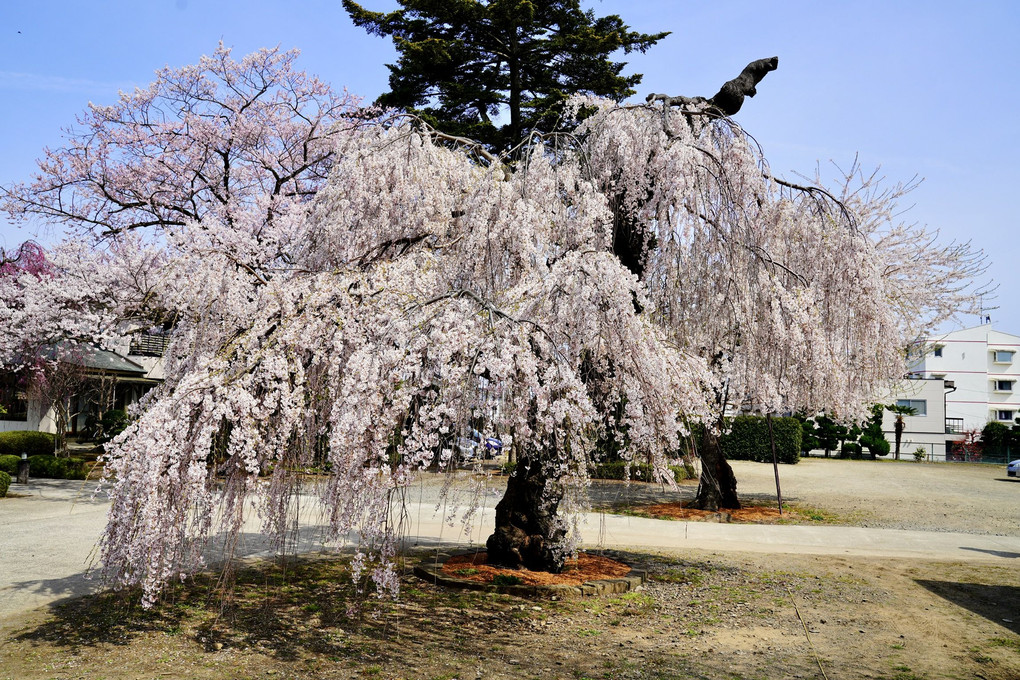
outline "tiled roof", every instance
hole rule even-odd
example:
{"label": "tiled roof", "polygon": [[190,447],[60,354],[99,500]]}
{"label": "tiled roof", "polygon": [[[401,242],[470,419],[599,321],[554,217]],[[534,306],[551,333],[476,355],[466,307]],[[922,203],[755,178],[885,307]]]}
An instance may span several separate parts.
{"label": "tiled roof", "polygon": [[51,359],[58,358],[62,361],[92,369],[144,375],[148,372],[144,367],[114,352],[101,349],[92,345],[61,342],[56,346],[46,348],[39,353],[44,357]]}

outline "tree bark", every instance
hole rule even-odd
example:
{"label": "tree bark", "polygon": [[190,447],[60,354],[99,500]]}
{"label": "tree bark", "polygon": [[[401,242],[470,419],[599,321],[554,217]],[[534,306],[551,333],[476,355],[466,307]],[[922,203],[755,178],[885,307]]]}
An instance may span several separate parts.
{"label": "tree bark", "polygon": [[71,409],[69,401],[72,397],[62,397],[53,401],[52,406],[54,413],[55,432],[54,447],[56,456],[68,456],[67,445],[67,433],[71,415],[70,413]]}
{"label": "tree bark", "polygon": [[566,555],[562,547],[567,531],[557,519],[558,508],[563,496],[562,484],[547,474],[542,463],[532,455],[519,455],[515,471],[509,478],[505,494],[496,507],[495,532],[487,539],[488,563],[502,566],[557,573],[562,572]]}
{"label": "tree bark", "polygon": [[902,416],[898,415],[894,423],[895,447],[895,460],[900,460],[900,453],[902,434],[904,429],[904,422]]}
{"label": "tree bark", "polygon": [[702,97],[672,96],[654,93],[647,96],[646,101],[662,101],[667,106],[689,107],[707,103],[719,114],[731,117],[741,110],[745,97],[753,97],[757,94],[756,87],[768,72],[778,69],[778,57],[755,60],[748,64],[736,78],[726,82],[714,96],[708,99]]}
{"label": "tree bark", "polygon": [[724,456],[717,436],[708,426],[703,431],[699,453],[702,463],[702,467],[698,492],[690,507],[714,512],[720,509],[740,509],[741,505],[737,496],[735,475]]}
{"label": "tree bark", "polygon": [[517,55],[513,54],[508,62],[510,81],[509,101],[510,123],[510,129],[506,145],[511,147],[520,141],[522,130],[521,118],[522,94],[521,73],[520,64]]}

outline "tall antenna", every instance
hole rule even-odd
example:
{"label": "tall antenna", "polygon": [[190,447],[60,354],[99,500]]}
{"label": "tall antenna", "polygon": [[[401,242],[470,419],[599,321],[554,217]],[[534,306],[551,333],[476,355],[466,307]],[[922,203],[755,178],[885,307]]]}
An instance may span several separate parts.
{"label": "tall antenna", "polygon": [[990,324],[991,320],[990,314],[987,313],[991,311],[991,308],[986,309],[984,305],[984,293],[980,297],[979,325]]}

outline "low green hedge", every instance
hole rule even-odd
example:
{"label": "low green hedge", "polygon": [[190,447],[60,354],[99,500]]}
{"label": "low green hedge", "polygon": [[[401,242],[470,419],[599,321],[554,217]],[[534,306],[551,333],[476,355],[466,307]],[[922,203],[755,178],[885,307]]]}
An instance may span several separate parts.
{"label": "low green hedge", "polygon": [[38,455],[53,454],[55,446],[53,434],[33,431],[9,431],[0,433],[0,455],[14,455],[20,457],[21,453],[26,453],[30,456]]}
{"label": "low green hedge", "polygon": [[16,475],[20,456],[6,454],[4,455],[0,455],[0,470],[10,475]]}
{"label": "low green hedge", "polygon": [[[720,438],[721,447],[727,460],[749,460],[759,462],[772,462],[772,455],[768,424],[766,418],[761,416],[741,415],[733,418],[730,431]],[[801,425],[796,419],[789,417],[772,418],[772,424],[778,463],[795,464],[800,461],[802,429]]]}
{"label": "low green hedge", "polygon": [[[591,477],[595,479],[611,479],[622,480],[627,478],[627,465],[623,460],[596,464],[592,467]],[[631,463],[629,467],[630,479],[637,481],[654,481],[653,466],[647,464]],[[696,475],[692,466],[684,466],[672,465],[668,468],[673,472],[674,478],[677,482],[692,478]]]}
{"label": "low green hedge", "polygon": [[848,458],[858,460],[862,458],[862,447],[860,443],[845,441],[842,445],[840,451],[840,458]]}
{"label": "low green hedge", "polygon": [[82,480],[86,478],[87,474],[84,460],[79,458],[61,458],[51,455],[36,455],[28,458],[30,468],[29,477],[63,479],[77,479]]}
{"label": "low green hedge", "polygon": [[0,471],[0,498],[5,497],[7,493],[11,483],[11,476],[7,473],[3,471]]}

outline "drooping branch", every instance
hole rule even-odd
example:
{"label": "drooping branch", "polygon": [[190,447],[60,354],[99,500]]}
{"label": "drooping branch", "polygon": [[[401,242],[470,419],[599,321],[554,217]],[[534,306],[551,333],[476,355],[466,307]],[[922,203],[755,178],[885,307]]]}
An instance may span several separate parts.
{"label": "drooping branch", "polygon": [[781,179],[766,172],[764,176],[779,185],[814,197],[820,204],[829,203],[836,205],[846,221],[855,232],[857,229],[857,221],[855,216],[847,207],[844,202],[835,197],[833,194],[821,187],[815,186],[798,184]]}

